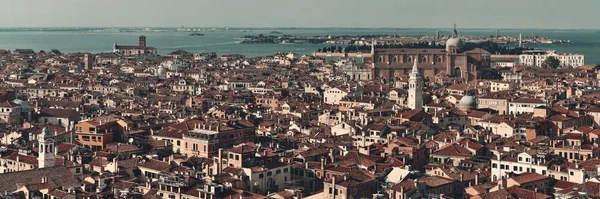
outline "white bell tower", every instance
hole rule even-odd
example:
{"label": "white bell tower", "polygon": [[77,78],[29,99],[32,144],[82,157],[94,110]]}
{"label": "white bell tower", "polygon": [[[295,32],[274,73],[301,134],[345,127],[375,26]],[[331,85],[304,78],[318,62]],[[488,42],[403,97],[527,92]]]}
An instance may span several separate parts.
{"label": "white bell tower", "polygon": [[52,167],[55,163],[55,141],[51,138],[54,136],[47,127],[44,127],[38,139],[39,143],[39,151],[38,164],[38,168]]}
{"label": "white bell tower", "polygon": [[422,95],[423,89],[423,82],[421,74],[419,72],[417,63],[419,59],[414,59],[414,62],[413,66],[411,74],[410,72],[409,83],[409,90],[408,103],[407,103],[409,108],[414,110],[415,109],[422,109],[423,103]]}

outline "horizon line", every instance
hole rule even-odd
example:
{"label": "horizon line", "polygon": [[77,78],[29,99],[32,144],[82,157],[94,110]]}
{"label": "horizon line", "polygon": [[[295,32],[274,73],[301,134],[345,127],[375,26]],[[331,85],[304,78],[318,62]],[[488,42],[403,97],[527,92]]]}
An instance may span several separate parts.
{"label": "horizon line", "polygon": [[[334,26],[322,27],[297,27],[289,26],[287,27],[283,26],[279,27],[275,26],[256,26],[252,27],[238,26],[183,26],[184,29],[205,29],[209,28],[224,29],[245,29],[243,28],[252,29],[429,29],[433,30],[440,29],[453,29],[453,27],[367,27],[363,26],[349,27],[338,27]],[[181,29],[181,27],[171,26],[24,26],[2,27],[0,25],[0,29],[40,29],[49,28],[64,29],[73,28],[88,29],[101,28],[105,29],[116,28],[137,28],[141,29],[146,28],[154,28],[177,29]],[[492,28],[470,27],[457,27],[458,30],[462,29],[473,30],[600,30],[600,28]]]}

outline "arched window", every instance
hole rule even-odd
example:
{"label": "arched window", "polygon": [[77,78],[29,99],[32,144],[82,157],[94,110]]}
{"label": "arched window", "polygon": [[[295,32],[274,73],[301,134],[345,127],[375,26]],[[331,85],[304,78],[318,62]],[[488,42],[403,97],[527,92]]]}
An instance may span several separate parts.
{"label": "arched window", "polygon": [[408,63],[413,62],[412,57],[409,56],[408,59],[407,63],[408,61]]}
{"label": "arched window", "polygon": [[384,60],[383,56],[379,56],[378,61],[378,63],[380,63],[384,62]]}
{"label": "arched window", "polygon": [[421,62],[423,63],[427,63],[427,57],[423,57]]}
{"label": "arched window", "polygon": [[440,57],[439,56],[437,60],[439,61],[436,61],[440,63],[443,62],[443,60],[441,56]]}
{"label": "arched window", "polygon": [[460,68],[461,67],[456,67],[453,71],[453,76],[456,77],[460,77],[458,78],[462,77],[462,72]]}
{"label": "arched window", "polygon": [[393,63],[398,63],[398,56],[394,56],[393,59]]}

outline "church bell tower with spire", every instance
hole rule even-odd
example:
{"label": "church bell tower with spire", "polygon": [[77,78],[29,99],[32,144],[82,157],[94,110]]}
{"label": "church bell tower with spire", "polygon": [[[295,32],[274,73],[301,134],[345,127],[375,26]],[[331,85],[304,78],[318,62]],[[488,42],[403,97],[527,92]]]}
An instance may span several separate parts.
{"label": "church bell tower with spire", "polygon": [[409,86],[408,107],[411,109],[422,109],[423,103],[422,97],[423,87],[423,80],[421,75],[418,69],[418,59],[414,59],[414,62],[413,66],[411,74],[410,72],[409,82]]}
{"label": "church bell tower with spire", "polygon": [[54,166],[55,162],[55,142],[52,134],[48,128],[44,127],[41,134],[40,134],[38,139],[39,143],[38,169],[39,168],[43,168],[50,167]]}

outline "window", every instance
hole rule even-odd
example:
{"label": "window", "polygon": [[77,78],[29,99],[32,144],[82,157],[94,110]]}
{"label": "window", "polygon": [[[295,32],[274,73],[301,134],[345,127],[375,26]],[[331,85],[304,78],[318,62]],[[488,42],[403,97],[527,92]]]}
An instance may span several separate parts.
{"label": "window", "polygon": [[262,179],[264,176],[263,174],[259,174],[259,176],[258,177]]}
{"label": "window", "polygon": [[575,172],[571,171],[570,170],[569,175],[573,176],[575,174],[573,173]]}
{"label": "window", "polygon": [[239,160],[240,159],[240,155],[235,155],[235,160]]}
{"label": "window", "polygon": [[497,168],[497,164],[495,163],[493,163],[492,166],[492,168]]}
{"label": "window", "polygon": [[288,171],[288,168],[284,168],[283,171],[285,173],[289,172]]}
{"label": "window", "polygon": [[280,174],[281,172],[280,168],[279,170],[278,168],[276,171],[276,174]]}

